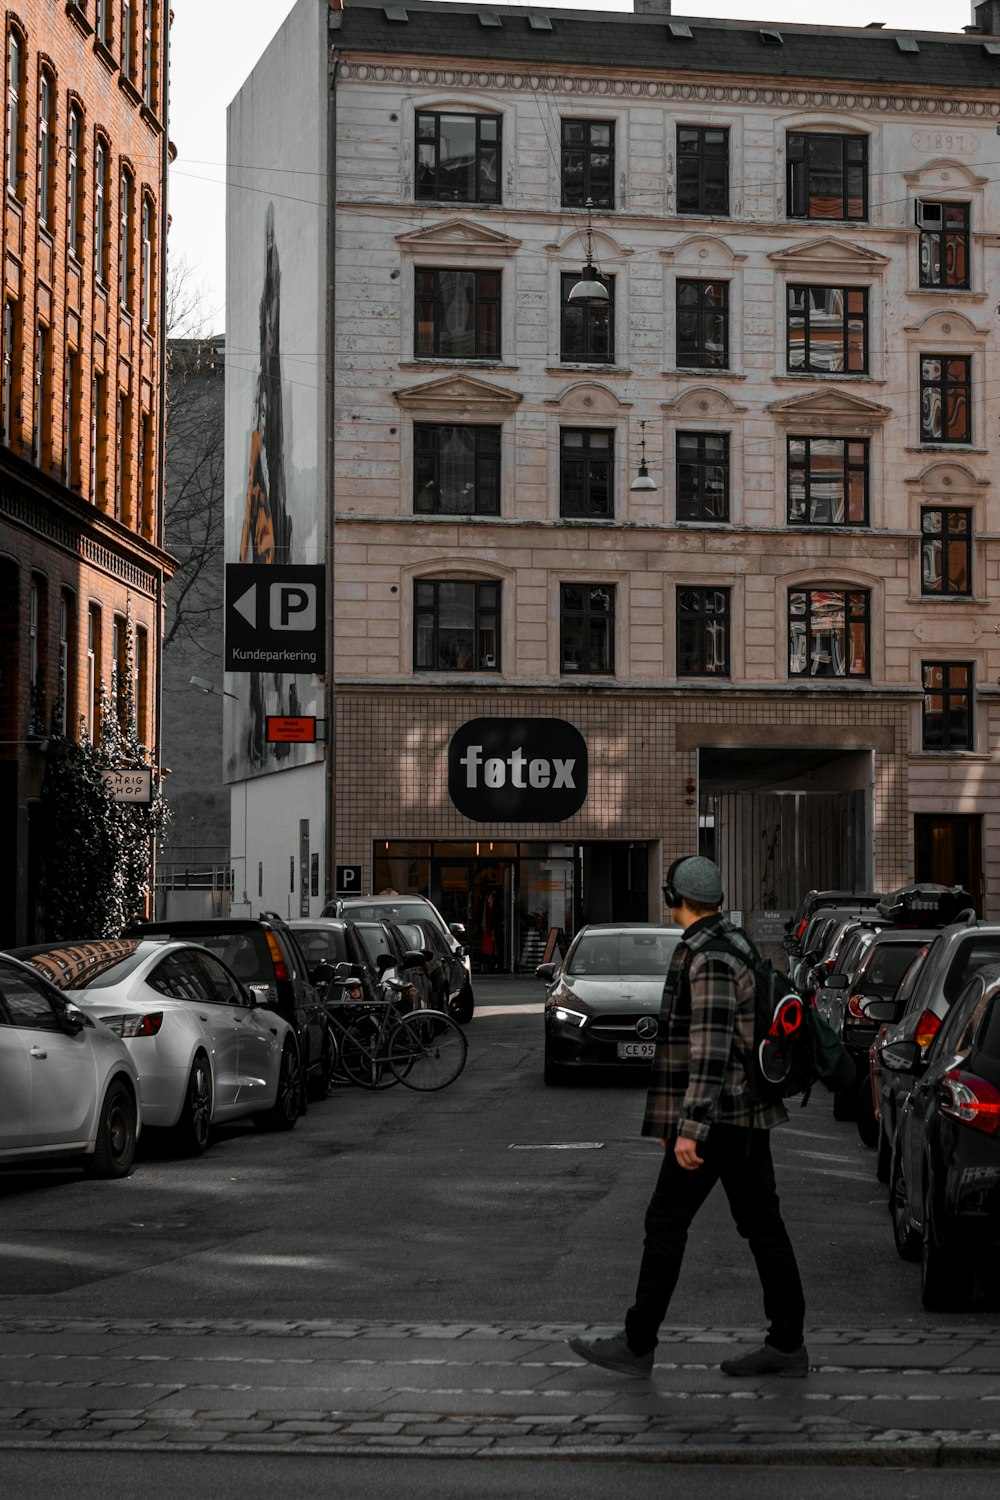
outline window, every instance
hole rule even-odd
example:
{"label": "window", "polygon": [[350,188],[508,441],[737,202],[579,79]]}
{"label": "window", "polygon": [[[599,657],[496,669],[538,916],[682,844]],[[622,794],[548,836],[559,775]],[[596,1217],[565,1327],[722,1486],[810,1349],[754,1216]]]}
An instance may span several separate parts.
{"label": "window", "polygon": [[608,519],[614,515],[613,479],[614,435],[611,430],[578,429],[562,429],[560,433],[560,515],[564,518]]}
{"label": "window", "polygon": [[13,299],[5,298],[3,304],[3,375],[2,398],[2,441],[7,447],[11,446],[19,375],[18,334],[19,328],[19,306]]}
{"label": "window", "polygon": [[134,7],[138,0],[123,0],[122,7],[122,71],[128,80],[134,80],[135,74],[135,12]]}
{"label": "window", "polygon": [[730,440],[728,433],[678,432],[676,442],[676,504],[678,521],[707,522],[729,521]]}
{"label": "window", "polygon": [[154,109],[156,100],[156,61],[154,15],[154,0],[145,0],[143,74],[143,98],[148,109]]}
{"label": "window", "polygon": [[154,274],[155,270],[154,249],[154,202],[148,195],[144,195],[142,203],[141,234],[141,323],[143,328],[149,331],[152,327],[155,302]]}
{"label": "window", "polygon": [[677,644],[677,676],[728,677],[730,673],[730,590],[726,588],[678,588],[676,598]]}
{"label": "window", "polygon": [[414,509],[417,514],[499,515],[500,511],[500,427],[491,426],[417,424],[414,428]]}
{"label": "window", "polygon": [[39,223],[45,228],[53,223],[55,205],[55,86],[53,77],[49,70],[43,68],[40,73],[39,84],[37,207]]}
{"label": "window", "polygon": [[789,594],[789,675],[819,677],[867,677],[869,673],[869,593],[862,590],[791,590]]}
{"label": "window", "polygon": [[444,202],[500,202],[500,117],[455,113],[419,112],[416,117],[417,153],[415,195],[417,199]]}
{"label": "window", "polygon": [[846,220],[864,220],[867,216],[867,137],[860,135],[845,135],[814,133],[789,133],[787,137],[787,211],[790,218]]}
{"label": "window", "polygon": [[868,294],[866,289],[835,288],[812,286],[788,286],[787,369],[832,374],[867,372]]}
{"label": "window", "polygon": [[129,687],[128,677],[127,620],[123,617],[117,615],[113,617],[112,634],[112,661],[114,708],[120,725],[125,729]]}
{"label": "window", "polygon": [[110,13],[112,0],[96,0],[95,7],[95,34],[96,40],[105,46],[109,46],[111,39],[111,17]]}
{"label": "window", "polygon": [[608,301],[586,297],[571,302],[568,295],[580,278],[578,273],[561,275],[561,338],[560,359],[565,362],[614,363],[614,277],[598,277],[609,293]]}
{"label": "window", "polygon": [[108,227],[109,205],[108,180],[109,168],[109,148],[104,138],[98,138],[95,150],[94,179],[94,262],[95,276],[102,285],[107,285],[109,274],[109,236]]}
{"label": "window", "polygon": [[2,985],[2,996],[10,1023],[13,1027],[51,1032],[61,1031],[60,1022],[43,980],[39,977],[14,971],[5,966]]}
{"label": "window", "polygon": [[50,330],[45,324],[39,323],[36,329],[34,392],[33,462],[38,466],[42,465],[46,447],[51,438],[52,415],[51,410],[51,372],[50,367],[51,339]]}
{"label": "window", "polygon": [[969,595],[972,591],[971,567],[972,559],[972,511],[968,509],[924,508],[921,512],[921,593],[928,595]]}
{"label": "window", "polygon": [[83,184],[81,166],[83,119],[81,112],[76,105],[71,105],[69,113],[67,169],[67,249],[77,260],[81,259],[81,244],[83,201]]}
{"label": "window", "polygon": [[98,605],[90,605],[88,612],[88,624],[86,670],[86,732],[91,743],[98,743],[100,736],[102,660],[101,653],[101,612]]}
{"label": "window", "polygon": [[953,443],[971,443],[971,356],[948,357],[935,355],[921,357],[921,397],[920,442]]}
{"label": "window", "polygon": [[74,707],[75,685],[73,676],[75,664],[75,608],[74,597],[68,590],[62,590],[60,596],[57,699],[53,717],[55,731],[68,734]]}
{"label": "window", "polygon": [[107,379],[102,372],[94,372],[93,383],[91,437],[91,501],[101,508],[106,508],[107,493],[108,417]]}
{"label": "window", "polygon": [[140,525],[142,534],[149,539],[153,536],[154,517],[153,512],[155,449],[153,430],[153,419],[151,411],[144,411],[141,416],[139,435],[139,470],[142,489]]}
{"label": "window", "polygon": [[132,252],[133,238],[133,216],[134,186],[132,175],[127,169],[123,169],[120,180],[120,201],[118,263],[119,295],[120,305],[126,309],[131,305],[134,269]]}
{"label": "window", "polygon": [[131,523],[131,483],[130,460],[132,444],[131,439],[131,400],[125,392],[119,392],[118,402],[116,452],[115,496],[115,517],[127,525]]}
{"label": "window", "polygon": [[924,663],[922,667],[923,704],[922,709],[922,742],[924,751],[973,750],[973,664],[965,662]]}
{"label": "window", "polygon": [[868,440],[807,437],[789,437],[787,445],[787,520],[792,525],[868,525],[869,445]]}
{"label": "window", "polygon": [[729,128],[711,128],[678,125],[677,130],[677,213],[729,215]]}
{"label": "window", "polygon": [[970,284],[969,257],[970,240],[969,205],[962,203],[927,202],[918,200],[916,204],[916,221],[919,231],[919,283],[921,287],[942,288],[968,288]]}
{"label": "window", "polygon": [[19,33],[12,29],[8,33],[7,74],[6,155],[6,184],[8,189],[17,199],[22,197],[24,144],[23,139],[24,43]]}
{"label": "window", "polygon": [[44,581],[32,576],[29,587],[28,654],[28,676],[31,712],[31,728],[34,733],[39,729],[39,717],[43,687],[42,655],[43,651]]}
{"label": "window", "polygon": [[67,348],[65,360],[64,393],[64,448],[63,479],[68,488],[78,487],[80,482],[79,465],[81,411],[80,362],[78,350]]}
{"label": "window", "polygon": [[440,270],[417,268],[416,273],[416,356],[421,357],[464,358],[500,357],[500,297],[501,277],[498,271]]}
{"label": "window", "polygon": [[613,585],[590,583],[577,584],[561,584],[560,589],[560,644],[561,674],[576,673],[610,675],[614,673],[614,641],[615,589]]}
{"label": "window", "polygon": [[415,588],[414,667],[419,670],[483,670],[498,671],[500,667],[499,634],[500,585],[495,582],[464,582],[445,580],[416,580]]}
{"label": "window", "polygon": [[146,744],[149,724],[149,636],[145,627],[137,626],[135,632],[135,707],[137,732],[140,741]]}
{"label": "window", "polygon": [[614,208],[614,122],[562,120],[562,152],[561,157],[562,203],[566,206],[585,206],[589,201],[595,208]]}
{"label": "window", "polygon": [[725,369],[729,367],[728,316],[728,283],[696,280],[678,280],[676,287],[677,328],[676,333],[676,360],[678,368],[700,368]]}

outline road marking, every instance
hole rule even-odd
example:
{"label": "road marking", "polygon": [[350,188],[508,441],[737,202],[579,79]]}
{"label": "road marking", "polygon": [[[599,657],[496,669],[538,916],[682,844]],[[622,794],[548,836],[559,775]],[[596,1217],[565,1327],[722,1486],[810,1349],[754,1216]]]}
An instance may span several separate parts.
{"label": "road marking", "polygon": [[477,1005],[474,1012],[473,1019],[477,1019],[505,1015],[542,1014],[544,1010],[544,1003],[540,1002],[505,1005],[481,1006]]}
{"label": "road marking", "polygon": [[604,1142],[577,1142],[573,1143],[531,1144],[524,1145],[512,1144],[507,1149],[518,1151],[551,1150],[589,1150],[604,1149]]}

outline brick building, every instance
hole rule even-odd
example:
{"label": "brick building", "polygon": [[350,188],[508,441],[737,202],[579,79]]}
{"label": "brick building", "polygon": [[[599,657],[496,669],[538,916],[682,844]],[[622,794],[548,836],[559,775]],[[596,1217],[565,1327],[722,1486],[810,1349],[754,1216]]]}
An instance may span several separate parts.
{"label": "brick building", "polygon": [[[500,6],[300,2],[229,114],[231,170],[229,339],[261,355],[227,390],[227,494],[236,498],[228,557],[236,561],[250,504],[263,385],[319,415],[285,447],[281,497],[293,545],[275,561],[331,559],[334,759],[246,757],[254,717],[302,681],[273,676],[228,710],[234,846],[246,838],[250,893],[264,903],[316,910],[336,864],[360,869],[362,889],[425,890],[479,939],[488,907],[508,965],[518,965],[537,926],[661,914],[661,873],[673,855],[700,847],[724,863],[728,901],[762,937],[808,885],[884,889],[917,877],[968,882],[982,911],[1000,914],[1000,799],[994,770],[1000,665],[997,434],[1000,4],[956,5],[955,30],[946,34],[672,18],[668,3],[637,4],[635,15]],[[295,255],[298,288],[281,287],[281,343],[264,341],[266,264]],[[555,761],[575,764],[579,798],[556,796]],[[317,326],[326,327],[330,406],[324,407]],[[320,309],[285,332],[296,294]]]}
{"label": "brick building", "polygon": [[113,664],[125,664],[130,630],[141,737],[158,765],[158,682],[163,590],[170,563],[162,547],[163,360],[164,258],[166,224],[168,0],[21,0],[5,12],[2,340],[2,429],[0,433],[0,825],[4,858],[0,864],[0,943],[43,936],[33,822],[51,733],[94,736],[101,684],[109,685]]}

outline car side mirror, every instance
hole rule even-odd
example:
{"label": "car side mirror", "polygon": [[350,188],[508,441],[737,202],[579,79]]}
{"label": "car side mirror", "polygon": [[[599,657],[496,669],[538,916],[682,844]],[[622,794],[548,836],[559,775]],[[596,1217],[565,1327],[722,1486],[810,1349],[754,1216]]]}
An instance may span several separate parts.
{"label": "car side mirror", "polygon": [[879,1059],[888,1067],[898,1072],[916,1072],[920,1064],[920,1046],[914,1041],[902,1040],[884,1045],[879,1052]]}
{"label": "car side mirror", "polygon": [[536,966],[535,972],[536,976],[548,982],[554,978],[557,966],[554,962],[546,962]]}
{"label": "car side mirror", "polygon": [[823,988],[833,990],[842,990],[848,988],[848,978],[846,974],[839,973],[826,975],[821,978],[821,984]]}
{"label": "car side mirror", "polygon": [[449,923],[449,930],[455,938],[461,941],[466,937],[466,928],[465,924],[457,922]]}
{"label": "car side mirror", "polygon": [[420,966],[430,959],[432,955],[429,950],[418,950],[412,949],[406,951],[403,957],[403,962],[407,967]]}
{"label": "car side mirror", "polygon": [[67,1035],[78,1035],[88,1024],[86,1016],[79,1008],[74,1005],[68,1003],[63,1006],[60,1015],[60,1027]]}
{"label": "car side mirror", "polygon": [[377,971],[380,977],[389,969],[393,967],[395,963],[395,959],[391,954],[385,953],[380,953],[377,958],[376,963]]}

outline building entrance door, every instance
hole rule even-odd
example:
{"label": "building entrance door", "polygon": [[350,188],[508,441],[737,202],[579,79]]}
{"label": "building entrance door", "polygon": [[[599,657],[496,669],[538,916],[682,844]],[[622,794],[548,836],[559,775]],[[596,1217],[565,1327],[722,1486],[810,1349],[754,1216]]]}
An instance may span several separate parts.
{"label": "building entrance door", "polygon": [[976,815],[949,815],[917,814],[915,818],[915,877],[918,882],[931,882],[947,886],[961,885],[970,893],[977,913],[981,915],[983,907],[982,834],[982,819]]}
{"label": "building entrance door", "polygon": [[506,858],[492,859],[481,858],[468,860],[442,860],[437,867],[437,888],[440,892],[439,907],[447,922],[463,923],[476,972],[510,972],[514,967],[514,946],[517,940],[517,923],[515,917],[515,860]]}

